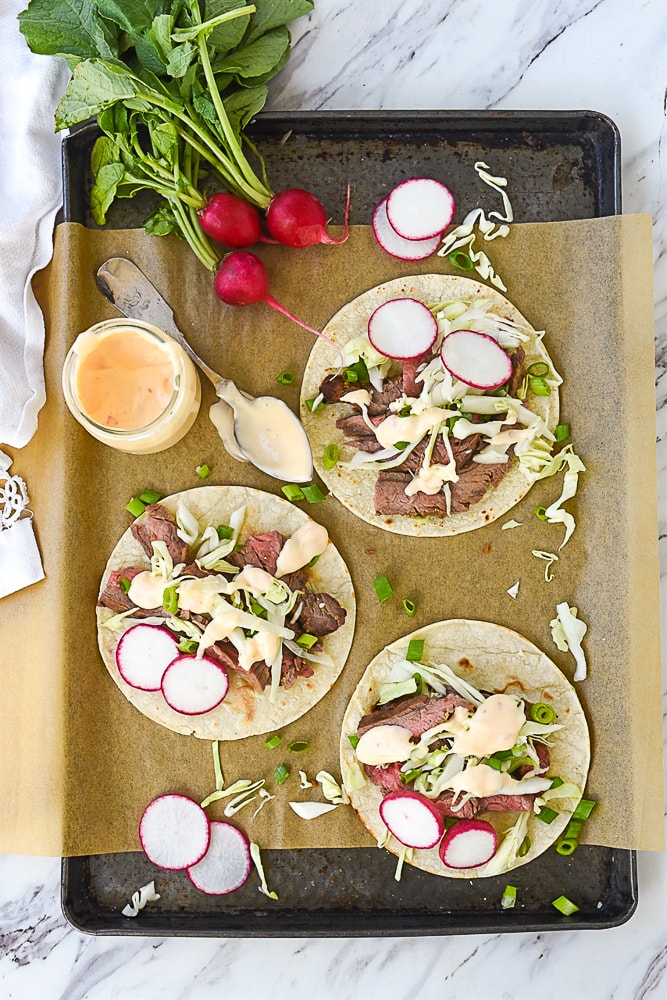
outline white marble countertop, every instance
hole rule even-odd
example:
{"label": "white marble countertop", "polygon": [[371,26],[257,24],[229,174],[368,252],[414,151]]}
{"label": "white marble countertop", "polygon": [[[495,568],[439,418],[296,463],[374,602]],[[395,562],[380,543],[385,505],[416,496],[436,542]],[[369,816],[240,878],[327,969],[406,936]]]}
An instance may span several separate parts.
{"label": "white marble countertop", "polygon": [[[667,10],[661,0],[366,0],[317,0],[317,11],[294,25],[294,52],[287,67],[271,86],[271,109],[592,109],[611,116],[622,135],[623,211],[651,213],[654,219],[659,478],[661,494],[660,539],[663,589],[667,580],[667,386],[663,377],[667,360],[667,173],[665,169],[666,122]],[[589,1000],[666,997],[667,993],[667,859],[664,854],[639,853],[639,908],[626,924],[609,930],[403,939],[356,939],[242,940],[87,937],[73,929],[64,921],[59,904],[59,860],[0,856],[0,997],[15,1000],[37,996],[70,1000],[206,998],[210,996],[296,998],[316,995],[337,1000],[370,994],[398,998],[551,998],[588,996]]]}

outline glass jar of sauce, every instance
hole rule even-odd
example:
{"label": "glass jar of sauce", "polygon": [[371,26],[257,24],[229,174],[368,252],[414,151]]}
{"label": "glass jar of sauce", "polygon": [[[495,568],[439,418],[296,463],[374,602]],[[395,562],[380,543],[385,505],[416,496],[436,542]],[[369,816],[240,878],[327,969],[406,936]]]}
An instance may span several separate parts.
{"label": "glass jar of sauce", "polygon": [[200,381],[194,365],[179,344],[151,324],[139,320],[113,319],[98,323],[78,335],[65,360],[62,379],[65,401],[75,419],[96,439],[119,450],[135,454],[152,454],[169,448],[181,439],[191,427],[198,413],[201,400]]}

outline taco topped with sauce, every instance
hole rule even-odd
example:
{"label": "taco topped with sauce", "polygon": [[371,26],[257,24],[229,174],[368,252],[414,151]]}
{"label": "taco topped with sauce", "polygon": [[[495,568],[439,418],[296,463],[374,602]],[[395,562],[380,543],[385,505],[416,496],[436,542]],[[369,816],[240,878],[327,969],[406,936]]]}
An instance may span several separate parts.
{"label": "taco topped with sauce", "polygon": [[[311,440],[318,473],[341,502],[363,520],[396,533],[423,536],[458,534],[487,524],[508,511],[524,496],[551,455],[559,413],[559,376],[542,343],[542,338],[508,300],[494,289],[466,278],[435,273],[395,279],[369,290],[343,307],[322,331],[330,342],[321,338],[313,346],[302,384],[302,419]],[[437,321],[437,334],[431,347],[420,357],[402,361],[382,355],[369,340],[367,325],[379,306],[401,298],[414,299],[428,308]],[[474,377],[462,382],[444,365],[441,352],[446,338],[457,331],[473,331],[495,341],[507,356],[507,380],[491,389],[479,388]],[[411,332],[407,325],[403,334],[409,344]]]}
{"label": "taco topped with sauce", "polygon": [[[513,631],[488,622],[457,619],[433,623],[387,646],[370,662],[355,691],[344,716],[340,746],[342,779],[353,807],[377,842],[412,865],[441,876],[466,878],[497,875],[533,860],[561,836],[584,790],[591,754],[585,715],[572,686],[552,661],[531,643]],[[384,821],[386,799],[408,795],[408,806],[414,806],[411,796],[441,819],[437,842],[427,849],[404,850],[411,830],[399,843]],[[458,867],[442,862],[443,826],[448,825],[446,837],[473,819],[498,842],[489,860],[473,867]]]}
{"label": "taco topped with sauce", "polygon": [[[175,494],[149,506],[122,536],[111,554],[102,579],[97,607],[99,648],[109,673],[128,700],[144,714],[172,731],[212,740],[231,740],[272,731],[302,716],[326,694],[342,671],[353,640],[356,602],[349,571],[325,529],[284,499],[255,489],[232,486],[207,486]],[[119,668],[118,648],[125,634],[138,623],[151,624],[172,636],[186,657],[211,659],[226,673],[229,687],[222,701],[210,711],[188,714],[176,710],[165,699],[164,686],[148,690],[128,682]],[[161,643],[170,649],[169,640],[160,634]]]}

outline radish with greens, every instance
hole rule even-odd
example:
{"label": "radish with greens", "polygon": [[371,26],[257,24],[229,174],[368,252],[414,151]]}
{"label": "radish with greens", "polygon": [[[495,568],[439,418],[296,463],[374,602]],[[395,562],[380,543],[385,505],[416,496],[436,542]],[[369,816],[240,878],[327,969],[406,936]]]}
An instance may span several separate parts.
{"label": "radish with greens", "polygon": [[204,714],[214,709],[224,700],[229,688],[229,682],[227,674],[223,667],[213,659],[186,654],[182,654],[175,658],[166,669],[161,682],[162,693],[168,705],[177,712],[186,715],[197,715]]}
{"label": "radish with greens", "polygon": [[476,868],[488,862],[496,852],[498,844],[498,838],[494,827],[487,821],[476,819],[464,819],[456,822],[446,831],[439,848],[439,855],[442,862],[446,867],[458,869]]}
{"label": "radish with greens", "polygon": [[248,879],[252,866],[249,841],[241,830],[226,822],[214,821],[210,825],[210,843],[206,854],[195,864],[188,867],[187,873],[194,886],[201,891],[213,895],[224,895],[232,892],[241,887]]}
{"label": "radish with greens", "polygon": [[368,322],[368,338],[373,347],[380,353],[390,358],[403,360],[422,357],[434,345],[438,332],[438,324],[432,312],[421,302],[411,297],[403,297],[387,301],[374,310]]}
{"label": "radish with greens", "polygon": [[262,235],[260,214],[255,206],[239,197],[229,193],[217,193],[212,196],[197,214],[201,228],[206,234],[218,243],[234,249],[240,249],[251,246],[259,242],[273,242]]}
{"label": "radish with greens", "polygon": [[211,834],[209,820],[201,806],[190,798],[179,794],[165,794],[152,801],[145,809],[139,824],[139,838],[144,851],[151,862],[162,868],[170,870],[182,870],[194,865],[204,857],[209,847]]}
{"label": "radish with greens", "polygon": [[116,663],[120,674],[124,681],[132,687],[143,691],[159,691],[164,673],[169,665],[179,654],[177,639],[160,626],[142,623],[129,628],[122,636],[116,650]]}
{"label": "radish with greens", "polygon": [[473,387],[481,389],[494,389],[506,383],[512,375],[512,365],[509,355],[491,335],[472,330],[463,329],[450,332],[444,339],[441,348],[441,357],[444,367],[458,380]]}
{"label": "radish with greens", "polygon": [[391,792],[383,798],[379,808],[381,818],[392,835],[404,846],[421,849],[428,849],[436,846],[442,837],[444,829],[444,818],[435,808],[429,799],[419,793],[410,791]]}
{"label": "radish with greens", "polygon": [[311,193],[304,189],[298,188],[287,189],[272,197],[266,212],[267,227],[272,237],[283,245],[295,248],[301,248],[319,244],[339,244],[348,239],[348,222],[350,198],[350,188],[348,184],[344,221],[344,233],[339,239],[331,238],[326,232],[327,218],[325,210],[320,201]]}
{"label": "radish with greens", "polygon": [[410,178],[396,186],[390,193],[387,199],[386,210],[389,223],[397,234],[407,240],[424,240],[439,236],[450,224],[454,216],[455,204],[452,194],[444,184],[432,178]]}
{"label": "radish with greens", "polygon": [[375,209],[372,219],[373,232],[377,242],[389,254],[400,259],[414,261],[424,259],[434,253],[440,244],[441,238],[440,234],[424,240],[411,240],[399,235],[392,227],[387,216],[387,201],[385,198]]}

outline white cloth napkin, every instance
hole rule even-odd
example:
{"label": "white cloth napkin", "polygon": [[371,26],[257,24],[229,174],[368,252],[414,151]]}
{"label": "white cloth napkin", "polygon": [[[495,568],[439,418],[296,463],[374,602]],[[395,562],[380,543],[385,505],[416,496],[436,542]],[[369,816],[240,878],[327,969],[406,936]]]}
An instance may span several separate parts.
{"label": "white cloth napkin", "polygon": [[10,476],[9,469],[12,464],[12,459],[0,450],[0,599],[43,579],[45,575],[32,524],[32,513],[26,509],[29,499],[25,482],[19,475]]}
{"label": "white cloth napkin", "polygon": [[34,274],[48,263],[52,255],[54,218],[62,201],[61,156],[61,135],[54,132],[54,110],[69,80],[69,70],[64,60],[32,54],[18,28],[17,14],[27,6],[27,0],[0,0],[0,240],[0,443],[20,448],[30,440],[36,430],[38,414],[45,400],[43,368],[44,321],[29,284]]}

